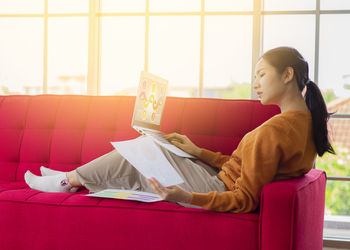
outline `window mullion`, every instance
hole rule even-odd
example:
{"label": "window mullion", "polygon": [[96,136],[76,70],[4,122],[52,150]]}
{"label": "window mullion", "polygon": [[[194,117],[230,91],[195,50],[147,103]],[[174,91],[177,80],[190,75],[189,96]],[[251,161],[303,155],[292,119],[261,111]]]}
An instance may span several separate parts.
{"label": "window mullion", "polygon": [[99,74],[100,70],[100,51],[99,47],[100,41],[100,27],[99,22],[100,24],[99,18],[96,13],[100,11],[100,0],[89,0],[89,20],[88,43],[88,63],[87,68],[88,66],[87,75],[87,95],[98,95],[100,87],[100,78]]}
{"label": "window mullion", "polygon": [[314,71],[314,81],[317,85],[318,84],[318,80],[319,64],[319,50],[320,26],[320,0],[316,0],[316,15],[315,26],[316,24],[315,31],[315,52]]}
{"label": "window mullion", "polygon": [[[252,57],[251,82],[252,86],[253,84],[255,69],[255,64],[257,61],[262,51],[263,26],[263,20],[261,12],[262,7],[263,3],[262,0],[254,0],[254,4],[253,25],[253,32]],[[253,85],[251,88],[251,99],[257,99],[257,95],[254,90]]]}
{"label": "window mullion", "polygon": [[201,24],[200,31],[200,60],[199,79],[198,97],[203,97],[203,90],[204,72],[204,41],[205,23],[205,1],[203,0],[201,0],[201,21],[200,26]]}
{"label": "window mullion", "polygon": [[44,3],[44,34],[43,54],[43,94],[47,94],[47,90],[48,86],[47,87],[47,83],[48,59],[48,0],[45,0]]}
{"label": "window mullion", "polygon": [[145,54],[144,69],[147,73],[149,69],[149,21],[150,17],[149,8],[149,0],[146,0],[145,3],[146,4],[145,9]]}

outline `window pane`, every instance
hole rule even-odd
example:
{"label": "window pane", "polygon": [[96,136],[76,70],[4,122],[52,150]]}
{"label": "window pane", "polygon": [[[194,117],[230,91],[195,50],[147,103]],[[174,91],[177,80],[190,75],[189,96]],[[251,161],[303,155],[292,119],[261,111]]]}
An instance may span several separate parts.
{"label": "window pane", "polygon": [[149,0],[149,7],[151,12],[174,12],[195,11],[200,11],[201,9],[201,0],[190,0],[192,1],[184,0],[175,0],[177,1],[171,0]]}
{"label": "window pane", "polygon": [[321,0],[321,9],[326,10],[343,10],[350,9],[350,1],[348,0]]}
{"label": "window pane", "polygon": [[150,17],[150,45],[149,52],[150,58],[149,71],[166,79],[169,80],[169,95],[186,96],[193,96],[198,88],[199,76],[200,32],[200,17],[184,16],[179,17]]}
{"label": "window pane", "polygon": [[43,77],[43,20],[39,18],[0,18],[0,29],[2,34],[0,41],[0,94],[4,95],[11,94],[38,94],[42,93]]}
{"label": "window pane", "polygon": [[[350,35],[346,32],[338,27],[346,27],[350,22],[350,15],[321,15],[320,26],[320,50],[319,73],[319,85],[327,104],[328,112],[336,112],[340,114],[350,114],[350,70],[348,60],[350,53],[348,48],[350,40]],[[324,232],[324,236],[341,237],[350,238],[350,182],[340,181],[327,181],[326,198],[326,204]],[[317,167],[326,171],[328,176],[350,176],[350,119],[338,119],[334,118],[329,121],[329,130],[331,142],[337,154],[338,155],[327,155],[317,160]]]}
{"label": "window pane", "polygon": [[265,0],[263,1],[264,5],[264,10],[281,10],[285,11],[302,10],[315,10],[316,8],[316,0],[296,0],[290,1],[272,0]]}
{"label": "window pane", "polygon": [[204,56],[204,97],[227,98],[251,98],[251,81],[252,39],[252,16],[207,16],[205,24],[205,39],[204,43],[205,47]]}
{"label": "window pane", "polygon": [[[332,142],[332,144],[341,148],[346,148],[350,149],[350,119],[331,119],[329,122],[330,131],[330,135]],[[328,107],[329,112],[350,113],[350,97],[345,100],[341,102],[332,102],[327,105]],[[349,167],[350,165],[350,154],[349,156]],[[348,177],[349,175],[350,177],[350,171],[349,173]]]}
{"label": "window pane", "polygon": [[205,0],[205,10],[208,11],[249,11],[253,10],[253,1],[251,0]]}
{"label": "window pane", "polygon": [[350,97],[350,71],[349,62],[350,52],[349,48],[350,40],[350,33],[340,28],[334,28],[337,27],[344,27],[350,24],[350,15],[321,15],[320,26],[320,52],[319,75],[319,85],[325,95],[331,95],[332,98],[327,101],[332,101],[333,99]]}
{"label": "window pane", "polygon": [[[343,237],[350,238],[350,181],[339,181],[327,180],[326,190],[325,213],[324,236],[330,237]],[[318,157],[317,162],[317,168],[326,171],[327,176],[350,176],[350,119],[334,119],[329,120],[329,130],[332,143],[337,155],[326,154],[321,158]],[[350,113],[350,97],[346,101],[329,103],[328,109],[331,113],[338,109],[340,113]]]}
{"label": "window pane", "polygon": [[102,17],[102,24],[101,69],[101,95],[136,95],[141,70],[144,70],[145,18],[143,17]]}
{"label": "window pane", "polygon": [[88,13],[89,11],[89,0],[73,0],[75,1],[67,0],[48,0],[48,9],[49,13]]}
{"label": "window pane", "polygon": [[63,18],[49,18],[48,25],[48,92],[58,94],[86,94],[87,59],[88,45],[88,19],[84,17],[68,17]]}
{"label": "window pane", "polygon": [[290,46],[296,48],[303,56],[307,60],[309,64],[309,75],[312,80],[314,79],[314,64],[315,42],[315,17],[312,15],[268,15],[264,17],[264,33],[263,46],[264,52],[275,47],[284,46]]}
{"label": "window pane", "polygon": [[102,12],[144,12],[145,10],[145,0],[126,0],[128,1],[122,0],[102,0]]}
{"label": "window pane", "polygon": [[324,237],[340,237],[350,239],[350,181],[337,181],[327,180],[326,191],[325,211],[324,232]]}
{"label": "window pane", "polygon": [[39,13],[43,13],[44,11],[44,1],[40,0],[0,0],[0,14],[18,14]]}

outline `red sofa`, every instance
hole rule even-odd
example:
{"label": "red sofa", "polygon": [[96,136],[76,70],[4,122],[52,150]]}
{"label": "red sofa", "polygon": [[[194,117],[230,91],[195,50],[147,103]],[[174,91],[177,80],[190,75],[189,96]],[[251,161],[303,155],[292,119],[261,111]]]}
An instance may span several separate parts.
{"label": "red sofa", "polygon": [[[222,213],[193,208],[188,208],[164,201],[150,204],[130,201],[97,198],[84,196],[88,190],[72,193],[46,193],[30,189],[24,182],[24,174],[27,169],[39,175],[39,166],[44,166],[63,171],[71,170],[113,149],[109,142],[134,138],[139,135],[130,127],[135,97],[122,97],[40,95],[38,96],[0,96],[0,250],[29,249],[200,249],[260,249],[264,250],[303,249],[322,249],[322,239],[326,175],[323,171],[312,170],[305,176],[289,180],[274,182],[264,186],[261,196],[261,204],[258,212],[244,214]],[[199,146],[230,155],[243,136],[279,111],[275,106],[263,106],[256,100],[229,100],[198,98],[180,98],[168,97],[166,104],[162,125],[163,132],[176,132],[186,134]]]}

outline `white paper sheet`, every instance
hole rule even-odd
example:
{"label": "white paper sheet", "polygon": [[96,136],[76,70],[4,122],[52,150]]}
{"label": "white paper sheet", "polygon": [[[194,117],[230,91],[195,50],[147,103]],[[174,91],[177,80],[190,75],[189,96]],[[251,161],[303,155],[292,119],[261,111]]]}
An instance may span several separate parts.
{"label": "white paper sheet", "polygon": [[159,147],[152,139],[147,136],[142,136],[135,139],[126,141],[116,142],[110,142],[122,156],[142,174],[147,178],[155,177],[163,186],[168,186],[180,184],[184,182],[181,177],[169,162],[163,154]]}

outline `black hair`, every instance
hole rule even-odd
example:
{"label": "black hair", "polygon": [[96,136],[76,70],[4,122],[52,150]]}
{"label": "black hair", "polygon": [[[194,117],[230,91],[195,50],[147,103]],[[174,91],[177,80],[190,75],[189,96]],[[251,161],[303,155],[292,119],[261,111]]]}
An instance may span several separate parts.
{"label": "black hair", "polygon": [[326,152],[336,154],[328,139],[328,134],[327,123],[331,114],[328,113],[326,105],[320,90],[318,86],[314,82],[309,79],[309,69],[307,61],[303,57],[296,49],[289,47],[279,47],[270,50],[260,56],[276,69],[278,73],[282,74],[287,67],[292,67],[294,71],[294,76],[298,85],[299,90],[302,91],[306,86],[307,90],[305,96],[305,101],[311,113],[312,119],[313,137],[318,155],[321,156]]}

